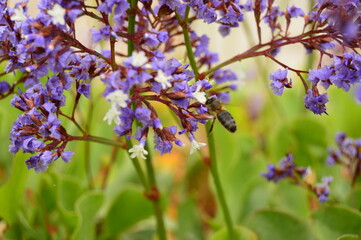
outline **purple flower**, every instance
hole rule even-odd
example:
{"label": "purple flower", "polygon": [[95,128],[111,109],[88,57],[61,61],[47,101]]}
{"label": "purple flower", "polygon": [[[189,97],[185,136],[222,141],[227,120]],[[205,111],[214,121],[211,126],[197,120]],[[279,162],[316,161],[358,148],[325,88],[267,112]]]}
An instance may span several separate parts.
{"label": "purple flower", "polygon": [[199,39],[198,46],[197,44],[196,51],[194,53],[195,56],[198,57],[203,53],[207,52],[208,50],[209,41],[209,37],[205,35],[202,35]]}
{"label": "purple flower", "polygon": [[173,145],[172,144],[170,141],[164,140],[157,135],[154,135],[154,139],[155,149],[159,151],[161,155],[168,153],[171,151]]}
{"label": "purple flower", "polygon": [[179,0],[160,0],[159,3],[160,6],[164,5],[164,4],[168,6],[173,10],[174,10],[182,5]]}
{"label": "purple flower", "polygon": [[92,29],[91,32],[92,30],[93,39],[94,43],[96,43],[102,40],[106,40],[110,38],[112,34],[112,32],[110,26],[106,26],[98,30]]}
{"label": "purple flower", "polygon": [[300,17],[304,16],[304,11],[300,8],[297,7],[293,5],[294,6],[289,6],[287,9],[288,12],[291,18]]}
{"label": "purple flower", "polygon": [[356,88],[355,95],[355,99],[358,104],[361,104],[361,86],[359,86]]}
{"label": "purple flower", "polygon": [[134,118],[134,114],[131,108],[127,107],[123,107],[125,108],[121,108],[121,114],[120,116],[121,124],[116,126],[114,129],[114,132],[116,132],[118,136],[123,136],[131,132],[131,129]]}
{"label": "purple flower", "polygon": [[320,81],[321,83],[321,84],[326,90],[331,85],[330,78],[333,73],[333,69],[327,66],[325,66],[319,69],[309,71],[308,79],[312,84],[313,85],[317,85]]}
{"label": "purple flower", "polygon": [[158,37],[157,37],[159,41],[163,43],[167,41],[169,39],[168,32],[162,31],[163,32],[159,32]]}
{"label": "purple flower", "polygon": [[346,138],[346,134],[342,132],[338,132],[335,136],[335,140],[338,146],[342,146]]}
{"label": "purple flower", "polygon": [[157,130],[155,136],[154,134],[154,139],[155,149],[159,151],[161,155],[165,154],[170,152],[173,146],[172,142],[174,142],[174,140],[177,144],[181,144],[180,143],[176,138],[175,135],[177,131],[177,129],[175,126],[171,126],[169,127],[164,128],[161,130],[159,129]]}
{"label": "purple flower", "polygon": [[315,192],[320,202],[323,203],[327,201],[330,193],[330,189],[329,187],[333,179],[332,177],[323,177],[322,179],[322,183],[317,184],[316,187]]}
{"label": "purple flower", "polygon": [[341,149],[341,150],[345,156],[352,158],[353,158],[357,157],[358,149],[355,145],[353,139],[349,138],[346,138],[342,144]]}
{"label": "purple flower", "polygon": [[324,113],[327,114],[325,105],[328,101],[328,98],[326,93],[322,94],[316,93],[309,89],[306,96],[304,98],[305,107],[310,110],[315,114],[320,114]]}
{"label": "purple flower", "polygon": [[230,33],[230,26],[226,25],[221,25],[218,30],[223,37],[228,36]]}
{"label": "purple flower", "polygon": [[243,14],[240,9],[237,9],[237,11],[235,11],[233,6],[229,6],[227,10],[228,10],[220,20],[219,18],[219,22],[224,24],[231,25],[232,25],[240,21],[244,21]]}
{"label": "purple flower", "polygon": [[329,154],[326,160],[327,165],[331,166],[340,161],[342,154],[340,150],[338,149],[334,150],[329,150]]}
{"label": "purple flower", "polygon": [[0,81],[0,95],[3,95],[10,90],[10,86],[8,82],[4,81]]}
{"label": "purple flower", "polygon": [[66,131],[61,125],[62,122],[57,117],[59,104],[46,89],[42,88],[41,84],[38,84],[29,89],[24,93],[20,93],[21,97],[15,95],[11,102],[11,104],[23,112],[14,123],[10,136],[11,143],[9,150],[13,153],[15,153],[22,149],[24,152],[37,153],[36,155],[29,158],[26,162],[29,169],[34,168],[36,172],[45,171],[50,163],[58,158],[64,150],[67,144],[68,135]]}
{"label": "purple flower", "polygon": [[277,18],[280,16],[284,15],[285,14],[281,11],[280,11],[278,6],[273,6],[267,13],[264,17],[264,21],[266,24],[267,22],[273,31],[276,27]]}
{"label": "purple flower", "polygon": [[115,15],[120,15],[124,14],[126,10],[130,7],[129,3],[125,0],[108,0],[110,1],[105,1],[101,3],[98,7],[98,10],[101,12],[108,14],[112,13],[113,8],[116,7],[115,10]]}
{"label": "purple flower", "polygon": [[293,156],[292,154],[287,154],[286,157],[285,157],[280,160],[279,166],[277,169],[274,164],[270,164],[267,166],[268,170],[268,172],[260,174],[264,177],[269,181],[271,181],[278,182],[278,181],[288,177],[292,176],[296,167],[294,163]]}
{"label": "purple flower", "polygon": [[135,116],[138,120],[140,122],[145,126],[150,126],[151,124],[151,112],[148,108],[144,107],[137,107],[135,111]]}
{"label": "purple flower", "polygon": [[84,83],[84,82],[80,84],[77,90],[79,92],[77,93],[83,94],[88,98],[90,98],[90,85],[86,83]]}
{"label": "purple flower", "polygon": [[289,88],[293,87],[292,86],[292,82],[291,78],[290,80],[287,79],[287,75],[288,69],[285,69],[283,70],[280,69],[275,72],[271,73],[270,76],[271,83],[270,84],[271,88],[274,93],[275,94],[281,96],[283,93],[284,87]]}
{"label": "purple flower", "polygon": [[38,173],[42,172],[47,170],[50,163],[58,158],[57,154],[52,153],[54,152],[48,151],[44,151],[46,152],[40,153],[38,154],[29,158],[26,162],[28,169],[30,169],[34,168],[37,174]]}
{"label": "purple flower", "polygon": [[349,53],[345,53],[343,59],[342,59],[338,57],[334,57],[334,64],[335,74],[330,77],[330,81],[334,84],[339,88],[341,88],[346,91],[349,91],[350,87],[350,84],[360,83],[361,77],[361,57],[359,54]]}
{"label": "purple flower", "polygon": [[220,92],[218,96],[221,102],[224,103],[228,103],[231,99],[229,93],[224,92]]}
{"label": "purple flower", "polygon": [[214,72],[213,76],[217,84],[221,84],[226,82],[229,81],[234,81],[238,79],[237,75],[232,71],[230,70],[225,70],[219,69]]}
{"label": "purple flower", "polygon": [[62,159],[66,162],[69,162],[71,158],[74,153],[70,151],[64,151],[61,155]]}
{"label": "purple flower", "polygon": [[198,16],[204,19],[204,22],[209,23],[211,23],[217,20],[217,15],[216,11],[212,8],[206,8],[204,12],[203,11],[203,16],[199,15]]}
{"label": "purple flower", "polygon": [[[278,47],[273,49],[270,51],[270,53],[273,57],[277,56],[277,54],[282,50],[280,49],[282,48]],[[277,44],[280,44],[281,42],[282,41],[277,41],[276,45]]]}

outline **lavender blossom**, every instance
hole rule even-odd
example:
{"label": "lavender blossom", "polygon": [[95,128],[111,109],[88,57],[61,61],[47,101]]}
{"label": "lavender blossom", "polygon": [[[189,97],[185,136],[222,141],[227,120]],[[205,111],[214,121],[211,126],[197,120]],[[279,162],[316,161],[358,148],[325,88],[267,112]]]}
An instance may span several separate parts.
{"label": "lavender blossom", "polygon": [[318,198],[321,203],[323,203],[327,201],[330,193],[330,187],[329,187],[333,179],[332,177],[323,177],[322,179],[322,183],[317,184],[316,187],[315,191]]}
{"label": "lavender blossom", "polygon": [[[57,117],[60,102],[53,98],[51,93],[47,90],[42,88],[40,84],[29,89],[24,93],[20,93],[20,96],[15,95],[11,102],[13,106],[24,112],[14,123],[10,134],[12,143],[8,149],[13,153],[15,153],[22,149],[23,152],[36,153],[36,155],[29,158],[26,162],[29,169],[34,168],[36,172],[45,171],[50,163],[61,157],[67,162],[70,160],[72,153],[64,150],[68,142],[68,135],[66,131],[61,125],[62,122]],[[58,102],[58,104],[54,104],[53,101]]]}
{"label": "lavender blossom", "polygon": [[287,154],[286,157],[282,158],[279,163],[279,167],[277,168],[274,164],[270,164],[267,166],[268,170],[268,172],[260,174],[264,177],[269,181],[272,181],[277,182],[285,178],[293,176],[296,165],[294,163],[293,155],[291,154]]}
{"label": "lavender blossom", "polygon": [[292,5],[294,6],[288,6],[287,11],[287,12],[290,16],[291,18],[300,17],[304,16],[304,12],[301,8],[297,8],[299,7]]}
{"label": "lavender blossom", "polygon": [[285,69],[283,70],[280,69],[270,74],[270,80],[272,81],[270,84],[271,87],[274,94],[281,96],[283,93],[284,87],[289,88],[293,87],[292,86],[292,80],[287,78],[288,69]]}
{"label": "lavender blossom", "polygon": [[[224,102],[231,100],[227,90],[234,90],[236,85],[228,83],[238,78],[234,72],[220,68],[218,54],[209,50],[210,37],[206,35],[198,35],[192,28],[192,21],[200,19],[209,24],[217,24],[223,37],[230,34],[231,29],[240,26],[249,11],[255,18],[257,27],[261,28],[260,22],[265,22],[272,31],[272,41],[266,43],[258,31],[259,44],[252,51],[237,55],[245,58],[262,55],[276,56],[280,45],[303,43],[308,49],[320,51],[324,55],[332,56],[327,51],[336,42],[356,49],[359,35],[358,1],[318,1],[313,11],[308,15],[295,5],[282,9],[272,1],[223,1],[179,0],[141,1],[135,6],[131,6],[127,0],[101,1],[98,6],[93,8],[80,1],[40,1],[38,14],[34,16],[27,14],[27,1],[16,3],[14,8],[9,7],[5,1],[0,2],[0,9],[4,13],[0,17],[0,61],[6,61],[5,73],[21,72],[23,76],[15,82],[0,81],[0,98],[8,96],[20,86],[26,88],[12,99],[12,104],[22,112],[13,127],[10,150],[14,153],[21,150],[35,154],[28,162],[28,166],[40,171],[45,170],[50,163],[61,157],[68,162],[72,154],[64,150],[68,142],[75,139],[62,127],[63,120],[75,121],[74,116],[67,116],[60,109],[65,106],[67,91],[71,94],[75,90],[74,113],[80,98],[90,98],[94,79],[100,78],[105,87],[103,96],[108,103],[108,109],[103,119],[109,124],[114,124],[114,133],[129,140],[134,138],[139,141],[129,153],[135,157],[145,158],[144,146],[150,131],[154,133],[155,148],[162,154],[170,152],[174,144],[181,145],[178,134],[188,134],[192,146],[202,146],[194,138],[195,131],[213,117],[207,115],[206,96],[214,95]],[[361,56],[355,52],[333,57],[332,64],[310,71],[308,79],[312,84],[305,97],[305,106],[316,114],[326,113],[327,93],[320,94],[317,89],[319,84],[327,90],[332,85],[347,91],[361,80]],[[88,48],[76,38],[75,23],[79,16],[92,18],[101,23],[91,30],[94,48]],[[312,38],[292,38],[283,29],[281,18],[286,18],[286,30],[292,19],[304,16],[305,26],[313,25]],[[292,80],[287,78],[289,68],[270,74],[272,92],[281,96],[285,88],[292,88]],[[187,41],[179,43],[178,39],[185,31],[191,39],[186,43],[188,51],[193,51],[194,57],[189,65],[171,57],[170,53]],[[165,105],[178,119],[180,124],[178,132],[176,126],[164,126],[156,104]],[[129,52],[125,53],[117,46],[124,41],[128,42]],[[100,45],[111,46],[108,50],[97,50]],[[351,153],[353,144],[344,147]],[[133,34],[129,26],[135,24]],[[134,134],[135,125],[139,128]]]}
{"label": "lavender blossom", "polygon": [[272,181],[276,183],[281,180],[286,178],[291,179],[294,183],[303,187],[315,194],[318,198],[321,203],[327,201],[330,191],[329,186],[332,179],[331,177],[324,177],[321,184],[318,184],[314,187],[305,180],[311,171],[310,168],[299,167],[294,163],[294,159],[292,154],[287,154],[286,157],[282,158],[279,163],[279,165],[277,168],[274,164],[270,164],[267,166],[268,170],[267,172],[261,174],[261,176],[265,177],[268,181]]}
{"label": "lavender blossom", "polygon": [[315,114],[319,114],[319,115],[323,113],[327,114],[325,105],[328,101],[328,98],[326,93],[322,94],[319,94],[319,93],[312,90],[308,90],[307,94],[304,99],[305,105],[306,108],[310,110]]}

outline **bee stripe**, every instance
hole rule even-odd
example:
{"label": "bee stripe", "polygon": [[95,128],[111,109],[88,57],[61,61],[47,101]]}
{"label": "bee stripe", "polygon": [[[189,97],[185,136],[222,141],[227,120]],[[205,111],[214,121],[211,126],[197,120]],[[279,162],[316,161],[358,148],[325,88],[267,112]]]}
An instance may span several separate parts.
{"label": "bee stripe", "polygon": [[234,119],[231,114],[227,111],[225,110],[223,110],[217,114],[217,117],[218,119],[221,123],[228,131],[232,132],[232,133],[236,131],[237,127],[236,128],[236,123]]}

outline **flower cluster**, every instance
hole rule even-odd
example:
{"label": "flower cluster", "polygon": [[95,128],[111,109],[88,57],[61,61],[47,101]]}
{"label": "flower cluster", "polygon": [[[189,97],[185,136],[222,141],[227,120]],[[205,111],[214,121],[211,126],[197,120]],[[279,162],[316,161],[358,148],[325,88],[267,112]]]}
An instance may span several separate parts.
{"label": "flower cluster", "polygon": [[[361,83],[361,55],[353,53],[345,53],[343,57],[334,56],[334,63],[315,70],[310,70],[309,74],[308,79],[312,84],[312,90],[313,91],[309,90],[308,94],[305,98],[305,103],[307,108],[317,114],[326,113],[325,103],[328,102],[327,95],[323,94],[319,95],[316,86],[320,85],[327,90],[332,84],[339,88],[345,91],[349,91],[351,86],[357,84]],[[313,98],[309,97],[312,93]],[[312,103],[310,99],[314,100]]]}
{"label": "flower cluster", "polygon": [[277,182],[283,179],[287,178],[292,179],[294,183],[303,187],[314,193],[318,198],[319,202],[323,202],[327,201],[330,191],[329,186],[332,180],[332,177],[325,177],[322,179],[322,183],[319,183],[314,186],[310,185],[306,180],[306,178],[311,172],[310,168],[300,167],[296,166],[294,162],[294,158],[292,154],[288,154],[283,158],[281,159],[277,167],[273,164],[268,164],[268,172],[260,174],[269,181]]}
{"label": "flower cluster", "polygon": [[[325,105],[328,101],[327,93],[320,94],[319,86],[327,90],[331,84],[348,92],[352,85],[359,84],[361,79],[360,64],[361,55],[354,49],[360,47],[360,39],[361,35],[360,30],[359,6],[360,0],[344,1],[318,0],[311,12],[306,14],[300,9],[294,6],[288,7],[287,11],[283,12],[279,10],[278,6],[268,6],[264,20],[269,23],[272,30],[279,29],[282,33],[282,25],[278,19],[281,15],[286,17],[286,34],[292,17],[304,17],[305,21],[304,30],[311,26],[313,28],[322,28],[324,36],[317,38],[305,39],[302,43],[306,48],[308,53],[317,50],[323,55],[333,58],[333,64],[309,70],[307,79],[311,84],[311,88],[308,84],[302,77],[300,73],[307,73],[300,70],[292,69],[301,79],[305,87],[306,93],[304,100],[306,108],[310,110],[315,114],[327,113]],[[286,68],[285,70],[279,70],[270,75],[271,82],[270,86],[276,95],[282,95],[284,88],[291,88],[292,84],[287,79],[287,69],[286,65],[276,61]],[[354,52],[346,53],[340,56],[330,51],[337,46],[348,48]],[[274,57],[273,51],[279,51],[279,48],[274,48],[268,52]],[[274,40],[279,45],[283,45],[282,40],[277,40],[276,36]],[[285,39],[281,36],[280,39]],[[322,66],[320,61],[319,66]]]}
{"label": "flower cluster", "polygon": [[307,177],[310,172],[310,169],[308,168],[301,167],[297,167],[294,162],[294,158],[292,154],[287,154],[285,157],[280,160],[278,167],[277,167],[273,164],[269,164],[268,167],[268,172],[260,174],[264,177],[269,181],[277,182],[283,179],[288,178],[293,178],[297,179],[300,177],[303,179]]}
{"label": "flower cluster", "polygon": [[16,96],[12,99],[11,104],[23,112],[14,123],[10,134],[12,143],[9,148],[11,152],[15,154],[17,152],[21,149],[27,153],[33,153],[37,152],[38,153],[25,161],[29,169],[34,168],[36,172],[40,172],[46,170],[49,164],[60,157],[66,162],[69,161],[73,153],[69,151],[64,150],[69,140],[69,136],[65,128],[61,126],[61,122],[58,118],[59,111],[58,109],[60,105],[65,104],[60,100],[56,98],[59,96],[54,96],[50,89],[53,87],[43,89],[41,84],[37,84],[22,94]]}
{"label": "flower cluster", "polygon": [[325,0],[318,0],[314,8],[315,10],[313,13],[314,20],[322,24],[327,22],[328,27],[334,31],[340,34],[341,37],[344,44],[353,47],[359,47],[360,27],[359,9],[360,1],[358,0],[341,1]]}
{"label": "flower cluster", "polygon": [[[37,116],[37,127],[31,131],[40,131],[40,126],[47,123],[53,131],[49,136],[39,132],[32,132],[32,136],[43,143],[29,151],[26,147],[22,150],[44,155],[44,148],[60,157],[64,151],[65,142],[73,140],[61,127],[58,116],[62,116],[74,122],[74,117],[63,114],[60,109],[65,103],[65,91],[75,94],[74,113],[81,97],[91,98],[92,81],[99,77],[105,85],[104,99],[109,102],[109,110],[103,118],[110,124],[115,123],[114,132],[119,136],[124,136],[128,140],[135,138],[138,142],[128,150],[131,157],[145,158],[148,152],[145,148],[149,131],[153,129],[155,149],[162,154],[169,153],[174,145],[182,145],[178,135],[186,133],[195,150],[204,145],[195,140],[194,133],[199,126],[211,118],[207,113],[207,108],[204,104],[208,96],[216,95],[223,103],[231,100],[227,92],[237,87],[229,82],[237,80],[237,75],[224,67],[231,63],[252,57],[261,56],[269,57],[284,68],[271,74],[271,88],[275,94],[282,95],[285,88],[292,88],[292,80],[287,77],[289,71],[296,72],[300,79],[305,71],[298,71],[275,59],[276,55],[284,45],[302,43],[309,52],[315,50],[326,56],[334,56],[328,51],[337,44],[355,50],[360,43],[358,8],[359,1],[341,1],[319,0],[309,14],[293,5],[283,10],[273,1],[262,0],[244,1],[214,0],[210,1],[194,0],[127,1],[123,0],[97,2],[93,7],[82,1],[43,0],[38,4],[39,12],[34,18],[27,13],[27,1],[20,1],[11,9],[5,0],[0,0],[0,55],[0,62],[6,62],[4,75],[14,72],[21,72],[22,76],[13,83],[0,80],[0,99],[10,95],[20,86],[29,90],[14,97],[13,101],[19,107],[21,101],[33,101],[30,95],[39,92],[46,97],[39,102],[43,104],[55,103],[50,112],[39,105],[29,108],[20,107],[24,115]],[[333,64],[309,72],[308,81],[313,84],[310,88],[302,78],[306,90],[305,106],[316,114],[326,113],[327,94],[318,90],[319,85],[327,89],[331,84],[348,91],[351,85],[360,83],[360,55],[354,51],[341,56],[335,55]],[[241,54],[237,55],[220,64],[218,55],[208,49],[210,38],[206,35],[199,35],[191,28],[191,24],[199,19],[209,24],[218,23],[221,36],[228,36],[231,30],[244,21],[246,13],[251,13],[257,25],[258,44]],[[76,38],[75,26],[79,17],[92,18],[101,27],[90,29],[94,46],[88,47]],[[163,126],[155,102],[165,105],[177,118],[178,126]],[[12,132],[13,148],[19,150],[25,141],[22,122],[19,117]],[[306,21],[301,35],[292,37],[288,30],[292,19],[302,17]],[[186,46],[189,65],[169,56],[173,50]],[[261,32],[261,21],[271,29],[271,40],[264,42]],[[97,45],[107,45],[107,49],[95,50]],[[127,45],[128,51],[124,54],[121,44]],[[57,144],[46,144],[54,138]],[[54,122],[49,123],[49,115]],[[178,41],[182,36],[185,41]],[[89,133],[82,132],[85,137]],[[44,80],[45,84],[39,85]]]}
{"label": "flower cluster", "polygon": [[329,148],[329,154],[326,161],[328,165],[333,166],[331,165],[338,164],[343,165],[348,171],[353,185],[356,180],[361,174],[361,138],[356,139],[348,138],[345,133],[340,132],[335,135],[335,140],[337,144],[337,148]]}
{"label": "flower cluster", "polygon": [[[89,98],[93,79],[99,76],[106,86],[104,97],[110,104],[110,108],[103,119],[110,124],[115,122],[114,132],[119,136],[125,136],[129,140],[132,136],[140,142],[129,149],[130,156],[144,158],[148,153],[144,148],[148,136],[149,128],[153,129],[155,149],[162,154],[169,153],[174,144],[183,145],[176,135],[187,133],[192,144],[192,152],[205,144],[195,141],[194,135],[199,123],[203,124],[212,117],[207,114],[206,102],[206,93],[213,85],[204,78],[195,78],[194,72],[174,58],[167,58],[163,53],[172,51],[179,46],[174,40],[179,34],[179,23],[175,11],[183,17],[186,4],[160,0],[160,5],[151,7],[146,1],[142,2],[143,8],[133,10],[138,22],[136,32],[129,36],[129,16],[127,12],[131,5],[125,0],[110,2],[102,2],[97,8],[97,13],[87,10],[87,6],[82,1],[41,1],[38,7],[40,11],[35,17],[27,15],[27,1],[17,3],[14,8],[10,8],[5,0],[0,2],[0,8],[4,14],[0,18],[0,61],[6,61],[5,72],[21,71],[23,75],[19,80],[11,85],[6,81],[0,81],[0,97],[5,97],[13,92],[22,82],[27,90],[14,96],[11,104],[23,112],[15,122],[12,130],[10,151],[15,153],[21,149],[25,152],[37,154],[27,160],[28,167],[33,168],[38,172],[45,170],[50,163],[61,156],[65,161],[69,160],[72,153],[64,150],[68,142],[74,140],[61,125],[60,115],[74,122],[73,116],[67,116],[61,112],[61,107],[65,105],[65,91],[76,91],[74,111],[81,96]],[[110,41],[112,49],[98,52],[85,46],[75,38],[75,20],[81,16],[88,16],[101,22],[105,25],[99,29],[91,29],[94,43]],[[217,54],[208,50],[209,38],[204,35],[199,38],[194,31],[190,31],[192,45],[199,68],[210,67],[219,60]],[[175,126],[163,127],[153,102],[158,102],[169,108],[179,120],[180,130]],[[208,78],[220,83],[237,80],[237,76],[230,70],[219,69]],[[128,57],[114,48],[115,42],[121,42],[125,38],[134,43],[136,50]],[[209,94],[217,96],[229,101],[229,94],[211,90]],[[148,14],[159,13],[153,22],[149,22]],[[47,76],[45,87],[39,81]],[[136,121],[137,129],[133,134],[133,126]],[[114,57],[124,57],[121,61]]]}
{"label": "flower cluster", "polygon": [[[182,134],[187,132],[192,138],[198,127],[198,123],[203,123],[212,117],[206,114],[207,110],[204,104],[206,100],[205,91],[213,87],[206,79],[190,83],[194,77],[194,73],[187,69],[188,65],[183,65],[175,59],[165,60],[164,56],[151,56],[151,63],[144,52],[135,52],[132,56],[124,60],[120,70],[102,74],[101,79],[106,84],[105,98],[110,102],[111,106],[104,119],[109,123],[113,122],[117,125],[114,129],[118,136],[126,136],[129,140],[132,135],[140,142],[137,148],[145,145],[150,127],[154,130],[154,140],[155,148],[162,154],[169,153],[174,143],[182,147],[182,143],[176,136],[177,133]],[[178,133],[176,126],[163,127],[159,115],[152,102],[159,102],[166,106],[179,118],[181,127]],[[132,134],[132,127],[134,120],[139,123],[136,132]],[[139,156],[146,152],[132,149],[133,156],[136,156],[135,152],[139,152]]]}

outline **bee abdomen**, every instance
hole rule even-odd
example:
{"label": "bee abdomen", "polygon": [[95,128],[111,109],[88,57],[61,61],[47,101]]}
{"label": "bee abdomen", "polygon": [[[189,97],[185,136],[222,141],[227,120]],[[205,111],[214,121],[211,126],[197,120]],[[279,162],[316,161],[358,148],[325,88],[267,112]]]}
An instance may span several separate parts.
{"label": "bee abdomen", "polygon": [[220,122],[228,131],[232,132],[232,133],[236,131],[237,127],[236,128],[236,123],[234,119],[231,114],[227,111],[225,110],[223,110],[217,114],[217,117]]}

